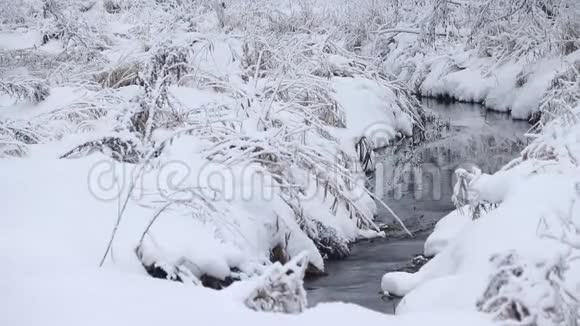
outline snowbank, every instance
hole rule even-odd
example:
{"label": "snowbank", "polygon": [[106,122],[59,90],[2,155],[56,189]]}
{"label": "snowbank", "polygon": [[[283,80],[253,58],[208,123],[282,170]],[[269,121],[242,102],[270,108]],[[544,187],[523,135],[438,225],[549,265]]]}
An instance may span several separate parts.
{"label": "snowbank", "polygon": [[471,216],[467,212],[468,207],[464,207],[460,210],[455,210],[438,221],[434,228],[433,232],[426,240],[424,246],[424,256],[431,257],[436,255],[446,248],[451,240],[457,237],[460,233],[471,221]]}
{"label": "snowbank", "polygon": [[[404,299],[404,311],[430,311],[437,300],[441,300],[440,296],[428,299],[435,289],[449,288],[453,290],[445,291],[444,301],[465,303],[466,296],[472,299],[463,306],[475,310],[475,301],[482,293],[494,270],[490,259],[496,255],[515,250],[520,256],[538,263],[552,260],[564,249],[562,244],[553,240],[539,237],[537,231],[541,221],[547,218],[552,223],[557,223],[557,214],[561,212],[561,207],[567,207],[576,197],[575,183],[579,181],[580,176],[576,173],[565,176],[554,173],[547,173],[540,176],[531,176],[508,195],[504,202],[497,208],[474,221],[457,226],[456,232],[449,232],[449,228],[437,228],[429,239],[441,239],[439,243],[447,243],[441,248],[432,244],[426,246],[427,251],[438,254],[415,274],[401,273],[388,273],[383,277],[382,286],[384,291],[398,295],[409,295],[410,299]],[[458,212],[446,216],[444,225],[457,218]],[[544,189],[559,189],[548,194]]]}
{"label": "snowbank", "polygon": [[558,74],[572,67],[580,58],[580,43],[578,39],[580,10],[579,4],[573,0],[565,0],[551,5],[549,11],[536,3],[529,2],[521,5],[510,2],[471,1],[443,4],[438,2],[410,3],[397,3],[392,10],[393,19],[376,29],[377,37],[366,47],[382,56],[385,69],[412,85],[419,95],[480,103],[492,110],[510,112],[515,119],[537,119],[542,97],[548,93]]}
{"label": "snowbank", "polygon": [[76,325],[156,325],[168,323],[173,324],[223,324],[280,325],[317,324],[332,321],[342,324],[361,323],[377,323],[396,326],[408,326],[424,324],[442,326],[457,323],[478,326],[493,325],[478,314],[457,314],[452,316],[443,314],[419,314],[415,316],[396,317],[383,315],[354,305],[337,303],[320,305],[299,315],[286,315],[255,312],[245,308],[242,304],[225,293],[159,280],[110,272],[83,271],[83,273],[40,273],[15,279],[3,277],[0,281],[0,287],[5,295],[1,301],[3,307],[0,322],[4,325],[32,325],[37,324],[69,326]]}
{"label": "snowbank", "polygon": [[[545,128],[544,133],[524,151],[524,156],[512,162],[494,175],[481,174],[477,170],[470,174],[469,191],[471,200],[478,205],[484,203],[498,205],[496,209],[489,205],[487,211],[481,210],[478,218],[472,219],[472,206],[454,211],[439,222],[425,244],[425,255],[436,255],[415,274],[397,272],[384,274],[381,284],[383,291],[404,297],[396,314],[446,310],[473,311],[499,308],[484,308],[494,291],[494,280],[502,278],[502,263],[524,271],[526,285],[520,284],[511,298],[529,310],[529,315],[549,319],[553,317],[549,307],[561,305],[552,297],[559,287],[549,283],[551,270],[563,268],[569,276],[578,272],[578,264],[572,264],[569,255],[578,251],[575,231],[569,229],[570,225],[578,225],[580,213],[578,185],[580,181],[580,175],[575,157],[579,154],[578,148],[580,128],[575,124],[561,129],[561,123],[558,119]],[[579,284],[575,277],[565,277],[561,285],[576,294]],[[498,312],[496,318],[513,318]],[[563,261],[567,261],[564,267],[557,267]],[[554,138],[553,130],[561,131]]]}
{"label": "snowbank", "polygon": [[459,101],[482,103],[489,109],[502,112],[509,112],[514,119],[529,119],[531,115],[539,110],[542,97],[547,93],[555,77],[568,69],[576,62],[580,60],[580,50],[564,56],[546,57],[530,63],[526,58],[521,58],[499,63],[491,58],[482,58],[476,50],[466,50],[463,45],[447,48],[434,53],[428,52],[419,55],[413,53],[414,45],[418,43],[418,37],[406,35],[394,36],[394,44],[390,45],[391,50],[384,65],[386,69],[415,85],[418,93],[423,96],[432,97],[450,98]]}

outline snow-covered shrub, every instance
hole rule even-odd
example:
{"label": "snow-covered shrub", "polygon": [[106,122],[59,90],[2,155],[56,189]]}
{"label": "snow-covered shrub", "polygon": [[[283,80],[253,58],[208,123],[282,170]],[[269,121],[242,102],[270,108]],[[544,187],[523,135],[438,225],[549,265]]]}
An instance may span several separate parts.
{"label": "snow-covered shrub", "polygon": [[191,48],[187,45],[174,45],[171,40],[155,45],[155,48],[151,49],[152,56],[144,74],[145,81],[152,88],[157,82],[161,85],[169,85],[178,83],[184,76],[192,71],[192,68],[190,64]]}
{"label": "snow-covered shrub", "polygon": [[140,69],[138,65],[129,63],[119,65],[109,70],[100,72],[94,75],[95,81],[105,88],[116,88],[139,84],[138,83],[138,74]]}
{"label": "snow-covered shrub", "polygon": [[555,264],[537,265],[524,261],[513,252],[491,258],[497,270],[477,304],[478,310],[490,314],[495,321],[503,325],[531,325],[546,326],[558,324],[567,325],[577,325],[579,321],[580,303],[573,293],[565,288],[563,276],[567,269],[565,259],[555,260]]}
{"label": "snow-covered shrub", "polygon": [[60,105],[53,106],[50,111],[40,113],[32,118],[30,122],[44,130],[42,142],[53,140],[59,140],[68,134],[81,133],[91,133],[98,129],[102,128],[102,124],[106,122],[108,126],[98,131],[105,133],[110,132],[116,133],[126,130],[122,118],[124,111],[132,107],[134,104],[127,100],[117,91],[104,89],[98,92],[86,92],[76,98],[69,93],[70,89],[64,89],[65,93],[71,97],[68,101]]}
{"label": "snow-covered shrub", "polygon": [[[180,115],[175,107],[180,104],[169,97],[169,87],[176,84],[192,71],[191,58],[192,50],[186,45],[173,45],[171,41],[165,41],[151,49],[149,61],[144,64],[144,72],[139,72],[138,66],[133,65],[114,73],[116,81],[113,85],[119,85],[119,83],[136,83],[142,85],[144,92],[137,97],[133,102],[138,102],[138,106],[134,106],[128,113],[130,123],[129,130],[134,133],[145,142],[149,142],[152,134],[158,127],[175,127],[179,126]],[[102,82],[109,83],[111,73]]]}
{"label": "snow-covered shrub", "polygon": [[538,113],[542,118],[538,120],[540,129],[550,121],[556,118],[570,125],[577,123],[577,112],[576,108],[580,103],[580,59],[570,65],[568,69],[562,73],[558,74],[553,80],[551,85],[546,94],[543,96]]}
{"label": "snow-covered shrub", "polygon": [[314,123],[322,123],[323,125],[344,128],[345,126],[345,120],[343,113],[338,104],[331,94],[332,90],[329,84],[319,78],[313,77],[306,75],[298,76],[294,80],[282,81],[276,85],[264,89],[264,96],[271,98],[285,106],[289,109],[293,109],[303,113],[306,119],[310,120]]}
{"label": "snow-covered shrub", "polygon": [[493,110],[510,112],[515,119],[528,119],[535,123],[540,117],[541,97],[546,95],[555,76],[563,72],[565,66],[578,59],[580,28],[580,5],[575,0],[527,0],[515,1],[493,0],[477,0],[463,1],[432,0],[398,3],[401,20],[394,26],[388,25],[378,30],[376,39],[371,41],[379,49],[372,53],[380,53],[386,69],[411,85],[414,91],[423,96],[481,103]]}
{"label": "snow-covered shrub", "polygon": [[3,14],[0,18],[0,25],[8,28],[24,26],[35,19],[42,15],[42,0],[17,0],[13,1],[3,1],[0,5],[0,12]]}
{"label": "snow-covered shrub", "polygon": [[[561,1],[541,0],[522,0],[518,1],[496,0],[475,0],[460,2],[456,2],[445,0],[432,0],[422,4],[415,2],[416,9],[422,7],[426,15],[421,19],[417,20],[421,31],[421,39],[428,44],[435,45],[442,37],[447,42],[466,42],[472,46],[476,47],[481,55],[493,57],[497,60],[504,60],[530,58],[539,58],[551,54],[568,54],[577,50],[579,45],[577,41],[580,30],[578,19],[580,15],[580,7],[576,1],[570,0]],[[416,12],[421,12],[420,8]]]}
{"label": "snow-covered shrub", "polygon": [[47,98],[50,92],[48,85],[44,82],[40,80],[34,79],[7,79],[5,80],[0,80],[0,92],[8,95],[18,100],[25,101],[29,101],[35,103],[41,102]]}
{"label": "snow-covered shrub", "polygon": [[457,4],[447,0],[430,0],[430,4],[427,8],[428,15],[425,17],[421,32],[421,39],[425,44],[434,45],[437,38],[444,36],[457,35],[459,31],[458,30],[461,25],[461,16],[457,14]]}
{"label": "snow-covered shrub", "polygon": [[306,254],[301,254],[285,264],[276,263],[269,267],[265,273],[257,279],[255,287],[249,294],[244,302],[247,307],[254,310],[259,311],[290,313],[299,313],[306,309],[307,303],[306,292],[303,286],[303,279],[307,265],[308,260]]}
{"label": "snow-covered shrub", "polygon": [[107,40],[99,30],[98,24],[91,24],[81,13],[82,11],[74,5],[77,3],[66,3],[66,1],[43,0],[43,7],[44,17],[48,19],[43,21],[44,25],[42,36],[42,43],[45,44],[52,40],[57,40],[61,42],[64,49],[74,58],[80,58],[88,61],[94,59],[97,55],[96,51],[99,51],[108,48]]}
{"label": "snow-covered shrub", "polygon": [[104,0],[103,2],[103,6],[106,12],[112,14],[120,13],[122,9],[122,1],[116,0]]}
{"label": "snow-covered shrub", "polygon": [[[578,132],[580,113],[578,105],[574,108],[569,107],[563,103],[563,105],[553,108],[557,111],[561,111],[558,116],[550,116],[551,111],[546,111],[546,117],[541,120],[548,121],[541,129],[532,143],[523,150],[521,159],[515,161],[515,165],[519,163],[523,160],[536,160],[552,162],[557,162],[563,166],[576,167],[580,164],[578,156],[578,144],[573,141]],[[576,91],[573,87],[572,89],[564,89],[564,94],[571,94],[575,96]],[[554,101],[558,101],[557,97]]]}
{"label": "snow-covered shrub", "polygon": [[577,20],[580,15],[580,7],[576,1],[557,1],[535,0],[509,1],[495,0],[472,1],[468,10],[475,18],[470,35],[471,41],[478,46],[481,52],[501,60],[509,58],[540,57],[553,53],[569,54],[577,50],[579,45],[577,41],[580,30]]}
{"label": "snow-covered shrub", "polygon": [[566,211],[556,213],[557,217],[556,222],[548,222],[548,219],[542,219],[538,228],[538,236],[550,239],[562,244],[564,248],[561,252],[555,253],[553,259],[537,263],[520,258],[516,252],[510,252],[492,257],[492,261],[496,269],[484,293],[477,304],[478,309],[483,312],[491,314],[495,320],[507,325],[576,325],[580,324],[580,298],[577,287],[577,281],[574,276],[579,271],[576,262],[580,248],[580,234],[578,226],[578,214],[577,203],[580,196],[580,182],[575,185],[576,196]]}
{"label": "snow-covered shrub", "polygon": [[347,257],[350,253],[349,245],[350,241],[342,236],[337,229],[330,225],[327,225],[315,219],[304,220],[304,225],[303,227],[307,235],[311,238],[318,249],[323,255],[324,258],[329,259],[341,259]]}
{"label": "snow-covered shrub", "polygon": [[345,4],[329,10],[334,13],[330,19],[335,21],[334,23],[337,28],[335,33],[340,33],[341,37],[344,37],[344,46],[347,51],[365,55],[368,47],[372,44],[374,38],[374,34],[380,27],[392,22],[397,19],[396,11],[399,1],[387,1],[365,0],[355,4]]}
{"label": "snow-covered shrub", "polygon": [[27,151],[27,145],[38,142],[38,136],[27,126],[18,126],[18,124],[13,121],[0,121],[0,158],[13,156],[20,157],[25,155]]}

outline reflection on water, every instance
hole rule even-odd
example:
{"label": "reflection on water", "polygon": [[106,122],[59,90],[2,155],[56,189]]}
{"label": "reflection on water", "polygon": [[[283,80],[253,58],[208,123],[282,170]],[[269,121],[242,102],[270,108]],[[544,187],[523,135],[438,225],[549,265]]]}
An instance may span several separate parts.
{"label": "reflection on water", "polygon": [[[525,145],[524,133],[529,129],[528,122],[513,121],[508,115],[486,111],[481,105],[461,103],[442,104],[432,100],[424,100],[423,103],[427,109],[437,114],[441,119],[449,121],[448,128],[437,137],[415,148],[403,147],[396,150],[390,148],[381,153],[377,160],[377,174],[373,182],[375,192],[404,220],[406,225],[415,233],[415,238],[401,238],[401,232],[388,239],[376,239],[355,244],[350,257],[344,260],[327,262],[326,266],[329,276],[307,281],[309,305],[331,301],[352,302],[381,312],[390,313],[394,311],[394,302],[386,302],[381,299],[380,290],[380,279],[385,272],[398,270],[405,266],[412,256],[422,253],[424,240],[434,224],[442,217],[454,209],[451,198],[454,181],[454,172],[457,167],[469,167],[475,165],[489,173],[496,171],[502,166],[518,155]],[[378,223],[392,223],[392,216],[384,209],[379,209]]]}

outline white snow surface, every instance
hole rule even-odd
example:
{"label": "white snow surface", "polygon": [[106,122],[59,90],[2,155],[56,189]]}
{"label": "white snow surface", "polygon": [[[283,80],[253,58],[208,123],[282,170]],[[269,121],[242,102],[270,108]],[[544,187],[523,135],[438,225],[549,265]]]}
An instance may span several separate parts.
{"label": "white snow surface", "polygon": [[246,308],[229,293],[216,291],[159,280],[130,275],[124,275],[109,271],[84,271],[77,273],[71,271],[67,273],[37,273],[16,278],[4,277],[0,282],[0,287],[4,294],[10,294],[10,300],[2,300],[2,312],[0,319],[1,325],[35,325],[39,323],[50,326],[103,325],[148,325],[193,323],[214,324],[289,325],[331,322],[343,325],[355,323],[377,323],[396,326],[413,326],[427,323],[437,326],[456,324],[467,324],[477,326],[494,325],[480,315],[470,314],[422,314],[400,317],[388,316],[353,305],[340,303],[322,304],[299,315],[287,315],[254,312]]}
{"label": "white snow surface", "polygon": [[424,256],[431,257],[439,253],[447,247],[452,239],[456,238],[459,234],[466,226],[471,221],[471,217],[465,212],[469,207],[464,207],[460,210],[455,210],[440,220],[438,222],[435,226],[433,233],[426,239],[424,246]]}

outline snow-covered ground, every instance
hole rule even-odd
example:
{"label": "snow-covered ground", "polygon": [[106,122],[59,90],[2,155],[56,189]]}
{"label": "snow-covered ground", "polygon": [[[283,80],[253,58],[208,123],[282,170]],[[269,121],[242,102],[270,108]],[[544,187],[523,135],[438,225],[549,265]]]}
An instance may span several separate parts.
{"label": "snow-covered ground", "polygon": [[[570,321],[575,302],[567,294],[579,293],[570,259],[578,245],[571,222],[578,216],[576,205],[579,155],[577,40],[564,39],[560,56],[546,50],[530,63],[510,50],[508,59],[496,43],[490,56],[464,46],[465,39],[447,31],[449,11],[429,10],[424,1],[343,1],[337,5],[323,1],[242,1],[206,2],[171,0],[21,0],[0,2],[0,261],[0,325],[115,325],[195,322],[240,323],[385,323],[391,325],[485,325],[506,320]],[[332,303],[305,310],[302,274],[324,272],[324,257],[344,258],[354,240],[384,235],[373,222],[377,204],[366,190],[364,172],[372,170],[372,150],[399,139],[419,136],[425,117],[413,93],[477,101],[522,119],[539,110],[541,133],[519,159],[492,176],[463,170],[456,200],[470,216],[454,212],[440,222],[426,244],[425,253],[436,256],[416,274],[386,274],[382,281],[383,290],[405,297],[394,318],[351,305]],[[566,14],[544,6],[544,16],[567,18],[550,25],[550,37],[573,34],[577,7],[568,0]],[[425,36],[446,34],[446,53],[438,42],[425,42]],[[443,7],[481,5],[481,1],[451,3],[437,0]],[[301,313],[295,316],[254,311],[249,309]],[[219,292],[199,286],[222,287],[240,281]]]}
{"label": "snow-covered ground", "polygon": [[36,325],[40,323],[47,325],[148,325],[192,323],[217,324],[287,325],[324,323],[330,321],[342,324],[361,323],[378,323],[386,325],[405,326],[421,325],[427,323],[431,325],[442,326],[458,323],[479,326],[493,325],[481,316],[467,313],[454,315],[433,313],[399,317],[388,316],[368,310],[358,306],[340,303],[322,304],[299,315],[290,315],[255,312],[246,308],[229,293],[221,292],[164,281],[108,272],[85,271],[81,274],[54,274],[50,272],[40,275],[19,277],[17,286],[2,278],[0,289],[10,296],[10,300],[2,300],[2,313],[0,319],[3,325]]}
{"label": "snow-covered ground", "polygon": [[[454,321],[477,325],[491,325],[483,316],[471,313],[452,315],[435,313],[419,314],[400,318],[390,317],[353,305],[337,303],[320,305],[297,316],[255,312],[246,308],[243,301],[252,281],[242,282],[225,290],[217,291],[193,285],[155,279],[148,276],[134,255],[133,250],[148,219],[147,209],[134,207],[124,220],[109,262],[101,270],[97,267],[114,223],[117,206],[115,202],[99,202],[90,196],[85,177],[86,166],[97,160],[93,158],[66,161],[46,159],[41,164],[33,160],[3,160],[0,169],[1,179],[11,187],[2,187],[1,193],[3,212],[0,221],[0,256],[5,267],[0,277],[1,303],[0,324],[5,325],[104,325],[157,325],[161,323],[239,323],[261,325],[272,324],[318,323],[331,320],[347,323],[384,323],[388,325],[416,325],[428,322],[434,325],[448,325]],[[195,258],[195,251],[214,261],[224,255],[238,260],[243,247],[232,247],[225,243],[216,243],[209,230],[196,226],[196,221],[189,219],[176,228],[163,229],[171,225],[160,225],[154,239],[169,249],[193,250],[188,255]],[[189,238],[195,239],[179,246],[169,247],[168,238],[175,245]],[[168,223],[178,224],[178,216]],[[34,197],[34,205],[28,202]]]}

